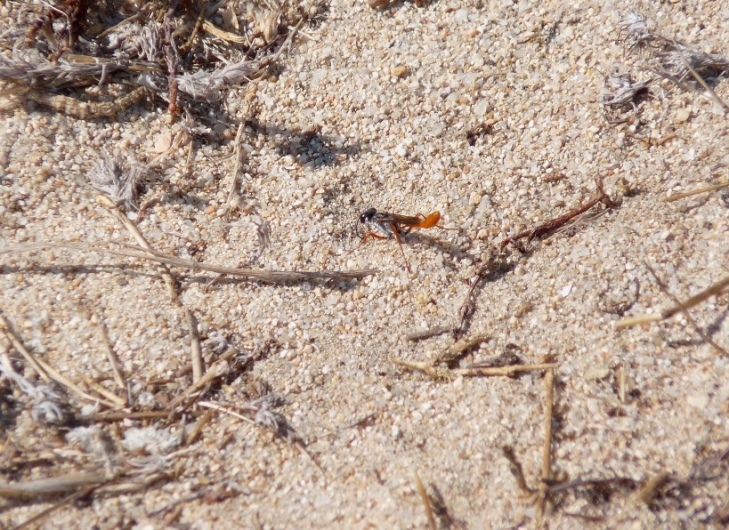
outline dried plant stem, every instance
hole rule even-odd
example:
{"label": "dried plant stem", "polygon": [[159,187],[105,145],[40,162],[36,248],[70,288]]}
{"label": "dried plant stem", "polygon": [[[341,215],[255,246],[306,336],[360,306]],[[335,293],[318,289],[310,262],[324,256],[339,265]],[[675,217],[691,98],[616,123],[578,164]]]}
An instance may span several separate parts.
{"label": "dried plant stem", "polygon": [[411,333],[406,336],[406,340],[413,342],[416,342],[428,339],[443,334],[452,332],[452,327],[442,326],[444,327],[439,327]]}
{"label": "dried plant stem", "polygon": [[99,402],[110,408],[115,408],[119,406],[116,402],[97,396],[92,395],[87,393],[75,384],[42,360],[37,360],[39,362],[54,381],[64,386],[81,397],[93,402]]}
{"label": "dried plant stem", "polygon": [[655,476],[650,478],[646,482],[632,497],[633,502],[639,501],[649,505],[658,490],[661,487],[671,478],[669,473],[665,472],[661,472]]}
{"label": "dried plant stem", "polygon": [[77,473],[46,479],[42,479],[25,482],[11,483],[0,483],[0,496],[7,498],[18,499],[23,499],[36,498],[61,494],[71,492],[83,487],[100,484],[106,480],[104,474],[92,472],[90,473]]}
{"label": "dried plant stem", "polygon": [[206,4],[203,4],[201,8],[193,30],[188,39],[179,49],[180,55],[185,55],[191,49],[198,34],[204,23],[206,14],[207,6]]}
{"label": "dried plant stem", "polygon": [[420,478],[417,472],[415,472],[414,475],[417,489],[423,503],[428,521],[428,526],[429,530],[437,530],[437,525],[430,498],[425,487]]}
{"label": "dried plant stem", "polygon": [[677,306],[681,308],[687,319],[701,339],[708,343],[717,350],[721,354],[729,356],[729,353],[701,330],[697,323],[690,314],[688,307],[670,292],[665,284],[658,276],[654,269],[646,263],[646,266],[654,278],[661,291],[674,301]]}
{"label": "dried plant stem", "polygon": [[115,407],[120,408],[126,406],[127,402],[125,398],[120,397],[105,388],[90,377],[85,374],[81,374],[80,377],[88,387],[92,389],[96,392],[115,404]]}
{"label": "dried plant stem", "polygon": [[169,417],[169,412],[165,411],[143,411],[139,412],[111,412],[92,416],[85,418],[90,421],[99,422],[114,422],[126,420],[160,419]]}
{"label": "dried plant stem", "polygon": [[21,354],[45,382],[50,382],[52,379],[41,364],[37,361],[35,357],[24,345],[18,336],[14,332],[10,323],[4,315],[0,312],[0,328],[16,350]]}
{"label": "dried plant stem", "polygon": [[501,242],[500,247],[502,249],[509,244],[521,239],[526,238],[530,241],[537,238],[542,238],[565,226],[569,221],[586,212],[601,202],[608,208],[614,207],[614,203],[603,189],[601,184],[598,181],[598,195],[594,198],[583,205],[563,215],[549,221],[532,229],[521,232],[514,236],[507,238]]}
{"label": "dried plant stem", "polygon": [[235,164],[232,176],[226,203],[226,207],[230,209],[233,203],[237,188],[238,181],[243,162],[243,154],[242,141],[245,131],[245,124],[243,120],[239,125],[235,140]]}
{"label": "dried plant stem", "polygon": [[244,280],[274,284],[282,284],[294,282],[324,282],[353,280],[376,274],[377,270],[359,270],[347,272],[273,271],[260,271],[217,266],[176,257],[151,249],[143,249],[131,246],[118,249],[105,248],[83,243],[65,242],[41,242],[17,245],[3,245],[0,249],[0,255],[8,253],[21,252],[32,252],[50,248],[61,248],[79,251],[96,252],[133,258],[137,258],[196,271],[207,271],[234,276]]}
{"label": "dried plant stem", "polygon": [[185,445],[191,445],[197,440],[201,433],[204,426],[209,423],[212,418],[212,412],[208,410],[200,417],[192,430],[188,435],[185,441]]}
{"label": "dried plant stem", "polygon": [[104,322],[99,317],[99,326],[105,350],[111,366],[115,382],[124,394],[125,400],[125,404],[128,404],[128,398],[126,382],[123,373],[122,364],[113,348],[108,334],[108,330]]}
{"label": "dried plant stem", "polygon": [[130,482],[106,485],[98,487],[96,491],[96,495],[117,495],[133,493],[144,490],[161,480],[169,478],[168,474],[164,472],[160,472],[146,476],[143,480],[136,482]]}
{"label": "dried plant stem", "polygon": [[184,402],[195,393],[202,389],[216,378],[224,374],[228,368],[228,361],[235,356],[236,350],[231,348],[221,355],[218,360],[209,368],[207,372],[183,392],[183,393],[172,400],[168,408],[172,410]]}
{"label": "dried plant stem", "polygon": [[80,396],[93,402],[99,402],[109,407],[113,408],[117,406],[115,402],[99,397],[91,395],[87,393],[48,364],[42,360],[37,358],[24,346],[22,342],[12,330],[12,326],[5,316],[0,313],[0,327],[8,339],[13,345],[34,368],[46,382],[53,380],[57,383],[67,388]]}
{"label": "dried plant stem", "polygon": [[453,335],[457,338],[466,332],[475,309],[475,298],[476,290],[483,280],[499,266],[500,254],[491,252],[485,264],[482,265],[475,275],[469,279],[469,289],[459,309],[459,325],[452,330]]}
{"label": "dried plant stem", "polygon": [[554,370],[550,369],[545,372],[545,401],[544,432],[542,462],[541,478],[539,486],[539,494],[537,498],[537,519],[541,527],[543,520],[547,496],[549,488],[549,482],[552,476],[551,468],[552,462],[552,439],[553,435],[552,426],[554,418]]}
{"label": "dried plant stem", "polygon": [[186,313],[191,345],[191,362],[193,379],[193,383],[197,383],[203,376],[204,368],[200,343],[197,327],[197,323],[193,313],[188,309],[186,309]]}
{"label": "dried plant stem", "polygon": [[221,29],[216,26],[211,22],[205,19],[202,23],[202,29],[206,32],[227,42],[238,44],[249,44],[246,38],[242,36],[231,33]]}
{"label": "dried plant stem", "polygon": [[728,109],[729,111],[729,106],[720,99],[716,93],[696,71],[690,64],[682,52],[678,54],[684,66],[693,76],[702,87],[708,92],[710,96],[724,111],[725,114]]}
{"label": "dried plant stem", "polygon": [[107,35],[112,33],[122,26],[126,24],[137,20],[141,15],[141,13],[137,13],[123,20],[117,24],[106,29],[97,35],[95,38],[97,41],[101,39]]}
{"label": "dried plant stem", "polygon": [[[235,411],[212,402],[203,401],[198,403],[198,405],[225,413],[234,417],[255,425],[261,427],[257,422]],[[315,459],[310,454],[301,440],[297,438],[293,439],[285,438],[287,442],[295,446],[299,452],[313,463],[322,474],[324,474],[323,470]]]}
{"label": "dried plant stem", "polygon": [[256,425],[258,424],[252,419],[231,409],[227,408],[215,403],[206,401],[203,401],[196,403],[200,406],[222,412],[236,418],[251,424]]}
{"label": "dried plant stem", "polygon": [[[153,250],[151,246],[138,228],[123,211],[118,208],[111,199],[101,193],[98,197],[99,201],[107,207],[117,219],[127,230],[132,236],[140,247],[151,251]],[[176,281],[172,275],[169,269],[165,264],[161,264],[159,267],[165,282],[168,288],[169,295],[174,303],[180,304]]]}
{"label": "dried plant stem", "polygon": [[718,184],[695,189],[690,191],[674,194],[664,199],[663,198],[663,202],[672,202],[688,197],[699,194],[706,193],[718,190],[729,186],[729,181]]}
{"label": "dried plant stem", "polygon": [[680,312],[685,311],[701,303],[711,297],[719,294],[729,286],[729,275],[696,295],[669,308],[658,314],[646,315],[628,318],[620,321],[616,324],[616,329],[620,329],[646,323],[659,321],[670,318]]}
{"label": "dried plant stem", "polygon": [[458,376],[471,377],[486,377],[511,376],[522,373],[547,370],[556,366],[556,363],[547,363],[527,365],[511,365],[498,367],[476,368],[460,368],[452,369],[435,367],[428,363],[422,362],[414,362],[394,358],[390,361],[399,366],[413,370],[418,370],[434,378],[441,379],[451,379]]}
{"label": "dried plant stem", "polygon": [[275,63],[284,51],[288,47],[295,37],[300,29],[306,21],[305,17],[302,17],[294,28],[287,36],[285,40],[281,45],[277,51],[273,56],[267,57],[262,61],[261,68],[261,72],[264,66],[266,65]]}
{"label": "dried plant stem", "polygon": [[95,485],[90,485],[68,495],[48,508],[33,516],[12,528],[15,530],[20,530],[36,523],[57,510],[91,493],[97,486]]}

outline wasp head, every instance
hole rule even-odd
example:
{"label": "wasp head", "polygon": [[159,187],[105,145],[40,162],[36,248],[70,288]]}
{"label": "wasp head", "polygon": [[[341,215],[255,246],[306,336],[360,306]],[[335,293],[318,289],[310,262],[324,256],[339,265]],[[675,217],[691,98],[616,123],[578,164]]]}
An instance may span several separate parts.
{"label": "wasp head", "polygon": [[369,208],[360,215],[359,219],[360,223],[364,224],[373,222],[377,213],[376,209],[374,208]]}

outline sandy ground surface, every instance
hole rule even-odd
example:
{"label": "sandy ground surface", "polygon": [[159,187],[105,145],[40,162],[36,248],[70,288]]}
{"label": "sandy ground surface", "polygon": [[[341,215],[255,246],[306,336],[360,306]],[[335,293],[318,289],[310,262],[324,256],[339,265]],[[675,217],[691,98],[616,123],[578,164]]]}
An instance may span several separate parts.
{"label": "sandy ground surface", "polygon": [[[201,398],[241,412],[265,385],[287,402],[278,409],[305,444],[306,452],[260,427],[218,411],[190,446],[175,447],[181,426],[191,429],[205,408],[194,406],[171,427],[159,422],[99,423],[96,435],[111,441],[113,459],[131,458],[131,429],[152,426],[173,439],[156,461],[171,476],[140,493],[109,496],[62,508],[41,522],[47,528],[424,528],[428,523],[414,475],[439,491],[456,528],[535,527],[537,506],[513,476],[502,448],[511,445],[529,487],[537,489],[542,475],[546,378],[542,371],[515,377],[458,377],[442,381],[394,365],[392,358],[430,362],[454,341],[450,334],[412,343],[406,335],[437,326],[455,326],[472,278],[503,239],[565,213],[597,196],[596,178],[619,204],[610,210],[599,204],[572,229],[530,244],[526,254],[507,247],[500,265],[474,291],[475,307],[465,337],[483,333],[492,338],[460,361],[464,365],[512,351],[523,363],[556,362],[551,477],[557,481],[622,479],[554,493],[544,520],[548,528],[625,528],[721,526],[729,496],[729,360],[699,337],[683,314],[662,322],[615,330],[621,317],[658,312],[674,304],[648,272],[649,263],[674,294],[683,300],[725,277],[729,268],[729,203],[720,190],[666,203],[664,197],[728,179],[727,118],[710,98],[657,79],[638,107],[607,115],[600,99],[606,75],[618,69],[641,81],[655,76],[642,66],[645,55],[626,53],[617,24],[631,9],[645,14],[660,32],[718,53],[729,53],[729,9],[724,2],[587,2],[437,1],[423,8],[404,2],[378,12],[362,2],[333,0],[315,27],[306,26],[276,73],[228,96],[230,116],[255,122],[242,137],[245,151],[239,208],[231,218],[223,215],[233,172],[236,125],[219,124],[212,139],[195,139],[192,160],[187,142],[173,146],[146,182],[140,202],[150,204],[137,226],[155,250],[207,263],[270,270],[378,270],[373,277],[336,284],[262,285],[228,278],[209,288],[213,274],[173,268],[182,304],[173,303],[158,267],[143,260],[58,249],[0,255],[0,308],[28,349],[78,385],[88,377],[116,390],[99,328],[103,321],[139,410],[162,409],[190,384],[190,339],[185,308],[195,314],[202,342],[223,336],[243,352],[257,352],[255,358]],[[3,246],[52,241],[137,244],[89,184],[88,174],[104,150],[149,164],[182,129],[169,123],[165,108],[134,106],[114,120],[79,120],[27,102],[0,114],[0,236]],[[68,441],[67,430],[38,426],[28,410],[10,414],[19,390],[4,382],[2,480],[13,482],[105,467],[97,451]],[[403,240],[410,273],[395,240],[360,243],[353,230],[358,214],[370,207],[405,214],[442,212],[444,227],[414,232]],[[700,330],[729,348],[728,297],[723,293],[690,311]],[[9,528],[52,504],[5,505],[1,523]],[[643,502],[635,492],[663,473],[667,477]],[[258,227],[265,220],[271,242],[259,255]],[[69,396],[78,414],[92,412],[89,401]],[[23,358],[1,337],[0,346],[23,368]],[[716,95],[729,102],[729,82],[715,83]],[[207,367],[216,359],[206,346]]]}

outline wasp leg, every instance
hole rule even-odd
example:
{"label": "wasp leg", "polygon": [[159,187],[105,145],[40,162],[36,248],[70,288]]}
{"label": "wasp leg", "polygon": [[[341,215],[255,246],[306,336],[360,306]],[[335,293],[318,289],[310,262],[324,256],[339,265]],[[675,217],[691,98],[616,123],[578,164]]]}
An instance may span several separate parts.
{"label": "wasp leg", "polygon": [[362,240],[362,244],[364,244],[371,239],[385,240],[388,237],[380,235],[373,232],[366,232],[363,236]]}
{"label": "wasp leg", "polygon": [[[409,273],[412,272],[410,268],[409,263],[406,256],[404,252],[404,248],[401,236],[401,229],[394,223],[390,225],[398,243],[405,262],[406,268]],[[409,229],[408,232],[403,233],[409,233]]]}

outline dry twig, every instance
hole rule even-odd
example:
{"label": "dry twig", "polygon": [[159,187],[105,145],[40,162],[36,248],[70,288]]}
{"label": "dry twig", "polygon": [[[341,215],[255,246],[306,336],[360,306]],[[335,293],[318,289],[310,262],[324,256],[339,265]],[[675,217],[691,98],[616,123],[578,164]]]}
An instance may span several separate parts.
{"label": "dry twig", "polygon": [[99,327],[102,337],[102,339],[108,359],[112,368],[112,372],[116,383],[124,394],[126,404],[128,404],[127,386],[123,374],[123,370],[121,362],[115,352],[111,343],[106,325],[100,317],[99,320]]}
{"label": "dry twig", "polygon": [[238,128],[235,140],[235,147],[234,152],[235,160],[235,164],[232,176],[226,203],[227,208],[230,209],[234,201],[237,185],[243,162],[244,149],[242,147],[243,139],[245,131],[245,123],[241,122]]}
{"label": "dry twig", "polygon": [[647,480],[645,484],[635,493],[632,500],[635,502],[638,501],[642,502],[646,504],[650,504],[659,489],[669,481],[671,477],[669,473],[665,472],[661,472]]}
{"label": "dry twig", "polygon": [[97,486],[95,485],[89,485],[68,495],[48,508],[22,522],[13,528],[13,530],[21,530],[40,521],[57,510],[69,504],[90,494]]}
{"label": "dry twig", "polygon": [[59,495],[75,491],[80,488],[103,483],[106,479],[104,475],[100,473],[90,472],[82,472],[45,479],[34,480],[25,482],[7,483],[0,483],[0,496],[7,498],[20,499],[27,499]]}
{"label": "dry twig", "polygon": [[729,187],[729,182],[721,182],[721,183],[691,190],[686,192],[677,193],[670,196],[664,199],[663,198],[663,202],[672,202],[695,195],[699,194],[706,193]]}
{"label": "dry twig", "polygon": [[0,313],[0,327],[12,344],[38,372],[46,381],[52,380],[70,390],[85,399],[95,402],[103,403],[106,406],[113,408],[117,406],[115,402],[96,396],[90,395],[60,373],[47,363],[40,359],[38,359],[25,347],[20,339],[15,334],[12,330],[12,326],[5,316]]}
{"label": "dry twig", "polygon": [[270,406],[271,400],[258,400],[261,404],[256,404],[251,407],[256,413],[254,419],[249,418],[242,414],[216,403],[210,402],[199,402],[198,405],[222,412],[252,424],[272,430],[280,437],[296,447],[299,452],[306,457],[323,473],[322,469],[318,463],[307,450],[303,441],[289,424],[285,417],[270,410]]}
{"label": "dry twig", "polygon": [[502,249],[510,243],[513,243],[520,239],[527,238],[528,241],[546,237],[564,226],[573,219],[589,210],[600,203],[604,203],[607,208],[611,208],[615,206],[614,202],[604,191],[601,184],[598,181],[598,195],[583,205],[563,215],[553,219],[532,229],[521,232],[502,241],[499,247]]}
{"label": "dry twig", "polygon": [[447,327],[443,326],[436,328],[413,332],[406,336],[406,340],[413,342],[416,342],[424,340],[440,335],[447,333],[451,333],[454,329],[451,327]]}
{"label": "dry twig", "polygon": [[229,348],[226,352],[221,355],[215,363],[211,365],[207,372],[189,387],[181,394],[171,401],[168,408],[171,411],[185,402],[195,394],[216,379],[224,375],[229,370],[228,361],[232,360],[237,352],[234,348]]}
{"label": "dry twig", "polygon": [[[128,230],[139,246],[149,251],[153,251],[151,246],[141,232],[125,213],[118,208],[108,196],[99,195],[99,201],[110,209],[112,213],[124,227]],[[165,264],[161,264],[159,268],[163,278],[167,286],[170,297],[173,302],[180,305],[179,295],[177,287],[177,282],[168,268]]]}
{"label": "dry twig", "polygon": [[42,365],[37,361],[32,353],[25,347],[23,343],[13,330],[12,325],[2,313],[0,313],[0,331],[2,331],[13,346],[26,360],[45,382],[50,382],[52,378],[48,374]]}
{"label": "dry twig", "polygon": [[212,412],[208,410],[200,417],[190,433],[186,436],[185,445],[191,445],[197,440],[201,433],[204,426],[209,423],[213,416]]}
{"label": "dry twig", "polygon": [[83,243],[65,242],[41,242],[17,245],[8,245],[3,243],[0,247],[0,254],[19,252],[33,252],[50,248],[61,248],[78,251],[97,252],[133,258],[137,258],[196,271],[207,271],[234,276],[243,280],[274,284],[282,284],[298,282],[330,282],[354,280],[373,275],[378,271],[372,270],[359,270],[347,272],[336,271],[332,272],[286,271],[259,271],[217,266],[176,257],[151,249],[145,249],[129,246],[118,249],[105,248]]}
{"label": "dry twig", "polygon": [[[665,284],[658,276],[654,269],[646,263],[646,266],[651,274],[654,278],[661,291],[673,300],[679,310],[683,312],[687,319],[701,339],[708,343],[720,353],[729,356],[729,353],[701,330],[697,323],[689,313],[689,306],[685,303],[682,302],[670,292]],[[709,288],[711,290],[713,286]]]}
{"label": "dry twig", "polygon": [[475,297],[476,291],[480,284],[490,276],[506,268],[506,264],[500,252],[492,251],[489,255],[485,264],[480,267],[476,274],[469,279],[469,289],[462,304],[459,309],[459,324],[452,331],[453,335],[457,338],[463,335],[467,330],[472,316],[475,311]]}

